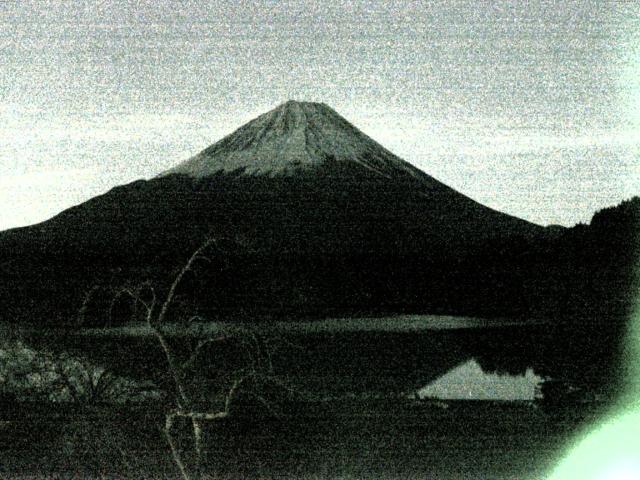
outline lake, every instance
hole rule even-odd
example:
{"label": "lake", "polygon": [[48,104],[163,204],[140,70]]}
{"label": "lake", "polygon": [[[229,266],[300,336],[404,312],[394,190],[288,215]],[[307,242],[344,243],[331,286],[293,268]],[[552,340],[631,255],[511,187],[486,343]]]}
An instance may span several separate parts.
{"label": "lake", "polygon": [[[529,399],[541,377],[561,378],[603,389],[609,388],[612,381],[610,353],[572,338],[571,331],[559,326],[533,319],[526,321],[430,315],[399,315],[379,318],[335,318],[313,321],[263,323],[250,328],[264,338],[273,339],[273,365],[278,374],[319,395],[345,394],[351,392],[416,392],[442,378],[430,396],[449,398]],[[122,375],[166,383],[166,367],[164,355],[146,324],[139,323],[107,328],[87,328],[82,330],[22,328],[21,334],[35,345],[54,350],[64,350],[88,357],[96,364],[103,365]],[[173,324],[165,326],[173,343],[184,351],[198,338],[219,334],[235,324],[219,323],[193,324],[188,328]],[[211,368],[223,364],[238,353],[221,346],[204,352]],[[474,389],[465,389],[461,382]]]}
{"label": "lake", "polygon": [[[594,415],[574,408],[545,411],[520,404],[485,402],[450,402],[446,409],[409,401],[362,401],[319,403],[305,412],[277,417],[249,417],[240,415],[209,426],[205,433],[205,470],[224,480],[259,479],[368,480],[372,479],[507,480],[541,480],[554,467],[571,436],[595,419]],[[0,478],[46,480],[71,478],[178,479],[178,474],[160,430],[163,420],[161,412],[151,408],[110,409],[101,407],[76,411],[61,408],[56,415],[35,407],[16,413],[0,424]],[[189,438],[177,436],[186,448]]]}
{"label": "lake", "polygon": [[[223,479],[259,478],[265,480],[291,478],[364,480],[369,478],[394,479],[542,479],[557,461],[570,438],[597,418],[598,412],[585,405],[556,406],[548,410],[528,401],[557,348],[557,331],[548,324],[531,321],[523,325],[507,320],[435,316],[403,316],[371,319],[329,319],[317,322],[284,322],[260,326],[259,333],[283,340],[273,354],[274,371],[301,389],[314,393],[316,400],[300,403],[285,403],[277,406],[278,417],[258,415],[246,411],[206,429],[207,467]],[[130,407],[20,404],[4,406],[0,427],[0,478],[68,478],[72,471],[81,478],[178,478],[160,429],[163,421],[163,404]],[[164,355],[145,325],[139,324],[110,329],[57,330],[22,329],[20,333],[33,345],[82,355],[121,374],[167,385]],[[185,331],[169,325],[170,337],[180,350],[197,337],[225,331],[225,324],[214,324]],[[234,351],[222,349],[206,351],[206,362],[214,373]],[[578,365],[561,369],[562,377],[585,372]]]}

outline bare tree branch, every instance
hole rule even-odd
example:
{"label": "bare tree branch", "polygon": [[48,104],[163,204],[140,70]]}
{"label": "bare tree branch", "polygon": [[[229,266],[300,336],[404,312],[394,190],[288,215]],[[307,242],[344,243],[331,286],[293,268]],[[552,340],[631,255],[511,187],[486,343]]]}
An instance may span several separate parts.
{"label": "bare tree branch", "polygon": [[93,297],[100,289],[100,285],[94,285],[91,289],[86,292],[82,303],[80,308],[78,312],[78,323],[83,325],[86,320],[86,313],[88,309],[89,303],[93,298]]}
{"label": "bare tree branch", "polygon": [[[172,347],[168,330],[164,327],[179,290],[188,272],[195,272],[196,263],[201,261],[212,265],[215,261],[210,255],[210,249],[215,248],[217,254],[222,253],[215,239],[209,238],[192,254],[173,279],[163,300],[159,301],[154,287],[149,281],[134,287],[125,287],[118,290],[110,305],[110,318],[115,304],[121,296],[129,296],[135,307],[139,306],[143,308],[147,325],[158,341],[167,361],[169,371],[176,389],[176,409],[166,414],[164,430],[174,460],[184,480],[191,480],[200,476],[201,463],[203,451],[203,423],[227,418],[240,391],[250,382],[253,390],[249,389],[246,394],[255,399],[273,414],[277,414],[272,408],[270,402],[256,389],[268,384],[276,385],[285,390],[292,392],[292,388],[273,376],[273,363],[271,353],[271,343],[255,330],[241,326],[227,327],[220,333],[206,332],[204,326],[206,319],[196,314],[187,319],[186,326],[195,325],[196,333],[197,341],[185,359],[180,350]],[[197,395],[197,388],[204,385],[187,376],[188,371],[194,374],[193,369],[205,349],[213,345],[231,341],[235,342],[242,353],[241,359],[245,366],[234,371],[235,378],[226,390],[223,408],[219,411],[205,411]],[[173,433],[177,419],[185,419],[191,423],[194,446],[196,465],[189,469],[183,458]],[[108,377],[103,373],[96,378],[93,387],[94,395],[109,387]],[[227,263],[222,256],[222,262]]]}
{"label": "bare tree branch", "polygon": [[212,338],[208,339],[199,341],[189,358],[182,364],[182,369],[187,370],[191,369],[195,364],[202,350],[206,347],[212,344],[217,343],[223,342],[228,340],[228,336],[218,336],[220,337]]}
{"label": "bare tree branch", "polygon": [[185,265],[179,272],[172,283],[166,298],[161,308],[161,310],[157,318],[158,325],[164,321],[169,308],[171,305],[175,296],[176,290],[181,283],[186,273],[192,270],[193,265],[198,259],[202,257],[203,252],[212,245],[217,247],[217,243],[214,238],[210,238],[194,252]]}
{"label": "bare tree branch", "polygon": [[178,448],[176,444],[172,434],[172,430],[176,414],[167,414],[165,420],[165,425],[164,432],[171,450],[174,461],[178,467],[181,474],[184,480],[191,480],[191,477],[183,461]]}

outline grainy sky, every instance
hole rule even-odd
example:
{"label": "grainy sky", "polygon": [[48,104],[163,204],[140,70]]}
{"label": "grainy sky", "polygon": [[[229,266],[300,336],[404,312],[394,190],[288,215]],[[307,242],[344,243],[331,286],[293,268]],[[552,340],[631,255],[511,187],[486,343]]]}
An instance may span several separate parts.
{"label": "grainy sky", "polygon": [[628,1],[402,1],[264,1],[260,2],[232,1],[1,0],[0,5],[0,229],[37,222],[119,184],[156,174],[191,156],[250,119],[288,99],[323,101],[389,149],[437,178],[486,205],[542,224],[587,222],[595,210],[640,193],[640,2]]}

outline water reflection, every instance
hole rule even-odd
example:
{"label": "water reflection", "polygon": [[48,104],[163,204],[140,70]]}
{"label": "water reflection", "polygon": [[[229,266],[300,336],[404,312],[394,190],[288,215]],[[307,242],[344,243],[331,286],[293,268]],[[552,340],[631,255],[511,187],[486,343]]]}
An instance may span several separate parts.
{"label": "water reflection", "polygon": [[479,400],[528,401],[534,400],[543,378],[535,374],[532,368],[528,368],[523,375],[516,375],[484,372],[479,364],[474,358],[462,364],[459,365],[420,390],[417,394],[422,398],[426,397],[439,399],[460,400],[466,399]]}

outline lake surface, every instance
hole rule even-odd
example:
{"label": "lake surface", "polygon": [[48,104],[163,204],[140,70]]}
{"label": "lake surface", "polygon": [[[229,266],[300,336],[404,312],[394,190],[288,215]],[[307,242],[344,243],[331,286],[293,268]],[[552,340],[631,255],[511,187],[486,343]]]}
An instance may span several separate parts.
{"label": "lake surface", "polygon": [[532,368],[527,368],[523,375],[514,375],[485,372],[474,358],[458,366],[457,366],[418,391],[418,395],[422,398],[432,398],[446,400],[484,400],[507,401],[531,401],[536,400],[543,378],[535,374]]}
{"label": "lake surface", "polygon": [[[285,407],[280,418],[236,418],[207,430],[207,466],[222,479],[260,478],[264,480],[308,478],[316,480],[413,479],[424,478],[453,479],[540,480],[555,465],[571,438],[596,417],[573,406],[546,410],[526,402],[493,400],[527,400],[550,353],[563,356],[555,347],[556,333],[545,324],[530,322],[526,325],[470,317],[405,316],[373,319],[329,319],[317,322],[285,322],[261,327],[263,333],[274,330],[288,339],[273,359],[277,373],[312,392],[332,394],[334,400],[305,405],[296,413]],[[0,423],[0,478],[68,478],[71,472],[81,477],[134,478],[178,478],[160,430],[163,418],[158,406],[119,412],[105,406],[91,412],[52,407],[39,411],[25,407],[27,411],[4,410]],[[167,371],[163,355],[147,326],[140,324],[111,329],[53,330],[23,329],[33,343],[82,355],[119,373],[161,382]],[[186,333],[171,325],[176,342],[187,344],[196,333],[204,336],[224,330],[225,324],[215,324]],[[447,399],[441,404],[384,395],[389,392],[406,392],[412,389],[420,396]],[[214,365],[230,352],[210,351],[206,357]],[[363,392],[383,392],[383,396],[363,396]],[[459,398],[485,401],[450,401]]]}
{"label": "lake surface", "polygon": [[[351,392],[412,392],[432,385],[432,389],[419,394],[442,398],[531,399],[541,377],[564,378],[599,389],[608,388],[616,368],[613,356],[606,348],[614,343],[602,342],[598,336],[591,335],[576,340],[573,327],[566,328],[533,319],[525,321],[432,315],[399,315],[379,318],[334,318],[312,321],[272,322],[249,326],[261,335],[283,341],[272,357],[277,374],[296,382],[306,389],[324,394],[343,394]],[[166,381],[166,366],[164,356],[153,334],[145,323],[106,328],[85,328],[80,330],[21,327],[21,334],[36,346],[67,351],[90,358],[92,362],[110,368],[121,375],[160,382]],[[166,325],[165,329],[174,342],[186,349],[198,337],[206,337],[237,328],[238,324],[218,322],[206,324],[193,324],[186,328],[179,325]],[[222,348],[206,351],[212,369],[238,353]],[[3,326],[10,331],[14,326]]]}
{"label": "lake surface", "polygon": [[[331,318],[316,320],[286,321],[266,322],[259,324],[250,324],[223,322],[195,323],[186,328],[176,324],[165,324],[166,331],[176,335],[201,334],[205,335],[218,333],[237,326],[245,326],[262,331],[274,331],[286,333],[299,333],[303,334],[322,333],[361,332],[420,332],[432,330],[477,329],[544,325],[545,321],[534,319],[525,320],[504,318],[492,319],[478,317],[435,315],[401,315],[381,317]],[[88,328],[78,331],[85,335],[153,335],[146,323],[138,322],[116,327],[100,328]]]}
{"label": "lake surface", "polygon": [[[302,479],[325,480],[416,479],[463,480],[539,480],[546,477],[561,456],[570,438],[585,425],[595,421],[591,414],[571,409],[548,412],[526,406],[487,402],[453,402],[445,409],[414,402],[353,402],[322,403],[311,412],[269,418],[239,416],[209,426],[205,431],[206,470],[223,480],[259,479],[263,480]],[[179,479],[160,429],[163,419],[161,412],[147,409],[115,410],[102,407],[76,412],[68,409],[54,416],[32,409],[15,421],[11,418],[0,424],[0,478],[42,480],[56,478],[130,478]],[[189,438],[177,431],[177,437],[187,449]]]}

